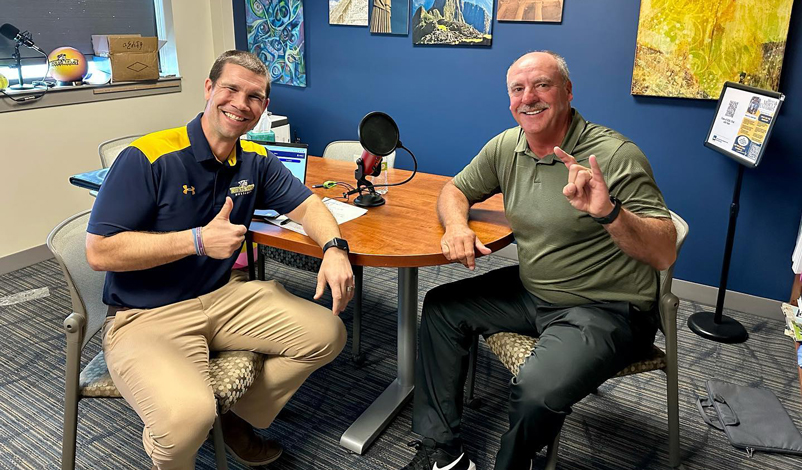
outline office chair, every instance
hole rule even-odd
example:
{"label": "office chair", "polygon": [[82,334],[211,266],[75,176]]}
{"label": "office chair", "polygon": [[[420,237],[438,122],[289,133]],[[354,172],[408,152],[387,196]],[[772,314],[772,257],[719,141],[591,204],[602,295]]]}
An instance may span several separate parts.
{"label": "office chair", "polygon": [[[65,319],[63,324],[67,340],[65,378],[64,429],[62,447],[62,470],[75,470],[78,402],[83,398],[122,398],[110,376],[102,351],[93,358],[81,372],[80,367],[81,351],[102,326],[107,314],[107,306],[101,301],[105,277],[105,273],[92,270],[88,265],[85,248],[86,230],[90,211],[84,211],[67,219],[54,228],[47,238],[47,245],[60,265],[69,289],[72,303],[72,313]],[[218,408],[218,415],[215,421],[212,433],[218,470],[227,470],[225,448],[219,416],[228,410],[246,392],[263,368],[263,356],[249,351],[227,351],[214,354],[210,359],[210,373]]]}
{"label": "office chair", "polygon": [[[666,394],[668,410],[669,464],[673,469],[680,466],[679,420],[678,397],[677,322],[679,299],[671,292],[674,264],[660,273],[658,304],[661,323],[660,328],[665,337],[665,352],[655,345],[648,356],[631,364],[614,376],[619,377],[661,369],[666,375]],[[519,368],[530,355],[537,342],[537,338],[508,332],[502,332],[484,338],[490,349],[513,375],[517,375]],[[475,376],[478,347],[478,334],[470,351],[466,399],[466,404],[472,408],[478,408],[481,404],[480,400],[474,397]],[[677,232],[676,248],[678,256],[689,229],[688,224],[677,214],[670,212]],[[559,432],[547,450],[546,470],[555,470],[560,435]]]}
{"label": "office chair", "polygon": [[100,156],[102,168],[109,168],[121,152],[124,149],[130,145],[134,141],[143,135],[129,135],[131,136],[122,137],[109,140],[101,143],[98,147],[98,152]]}

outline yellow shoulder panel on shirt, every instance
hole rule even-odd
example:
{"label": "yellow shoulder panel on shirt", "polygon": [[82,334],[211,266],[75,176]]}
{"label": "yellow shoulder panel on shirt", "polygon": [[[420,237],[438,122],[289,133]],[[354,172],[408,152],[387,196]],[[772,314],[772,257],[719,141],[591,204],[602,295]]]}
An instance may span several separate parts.
{"label": "yellow shoulder panel on shirt", "polygon": [[252,152],[256,153],[266,157],[267,151],[263,145],[250,141],[245,140],[241,140],[240,143],[243,151]]}
{"label": "yellow shoulder panel on shirt", "polygon": [[190,143],[186,126],[177,128],[164,130],[146,135],[132,142],[131,146],[135,147],[141,151],[151,163],[154,163],[157,159],[163,155],[189,147]]}

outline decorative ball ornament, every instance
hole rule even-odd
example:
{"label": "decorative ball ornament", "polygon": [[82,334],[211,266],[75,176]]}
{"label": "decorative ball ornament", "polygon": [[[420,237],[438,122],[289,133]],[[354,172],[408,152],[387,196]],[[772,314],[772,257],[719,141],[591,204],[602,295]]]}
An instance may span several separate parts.
{"label": "decorative ball ornament", "polygon": [[87,73],[88,65],[85,57],[81,52],[74,48],[70,47],[61,47],[52,51],[48,56],[48,61],[53,78],[62,82],[80,82]]}

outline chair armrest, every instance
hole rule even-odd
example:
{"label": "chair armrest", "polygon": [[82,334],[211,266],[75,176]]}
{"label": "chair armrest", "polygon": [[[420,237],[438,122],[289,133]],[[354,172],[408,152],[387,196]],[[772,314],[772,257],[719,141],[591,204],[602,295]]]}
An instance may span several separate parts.
{"label": "chair armrest", "polygon": [[85,332],[86,324],[86,317],[80,313],[73,312],[64,320],[63,325],[68,343],[76,343],[80,346],[82,344]]}
{"label": "chair armrest", "polygon": [[662,332],[666,335],[670,332],[676,334],[677,328],[677,315],[679,303],[679,298],[671,292],[667,292],[660,296],[659,307],[659,311],[661,323],[660,325]]}

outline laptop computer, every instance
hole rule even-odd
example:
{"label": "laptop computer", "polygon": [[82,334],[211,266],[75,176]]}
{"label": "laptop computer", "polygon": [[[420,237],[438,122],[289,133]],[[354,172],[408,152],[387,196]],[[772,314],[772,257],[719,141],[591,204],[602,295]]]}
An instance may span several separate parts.
{"label": "laptop computer", "polygon": [[[251,141],[263,146],[270,152],[274,154],[291,172],[296,177],[303,183],[306,184],[306,176],[308,160],[308,145],[301,143],[268,142],[260,141]],[[254,216],[270,218],[278,217],[280,214],[273,210],[256,210]]]}

